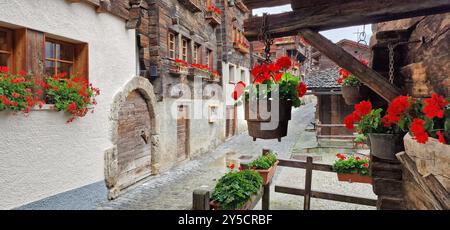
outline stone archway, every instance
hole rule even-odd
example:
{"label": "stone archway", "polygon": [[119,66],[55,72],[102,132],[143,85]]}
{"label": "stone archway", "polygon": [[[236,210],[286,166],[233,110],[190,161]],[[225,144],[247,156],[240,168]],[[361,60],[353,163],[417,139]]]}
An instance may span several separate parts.
{"label": "stone archway", "polygon": [[[155,110],[156,106],[156,100],[152,85],[147,79],[140,77],[136,77],[126,84],[120,92],[115,95],[111,110],[110,120],[112,121],[111,136],[113,147],[105,152],[105,180],[108,191],[108,199],[116,199],[124,189],[147,176],[151,175],[155,175],[159,173],[160,150],[159,131]],[[130,153],[125,151],[131,150],[134,151],[134,147],[127,147],[124,140],[125,136],[143,138],[139,140],[130,140],[136,142],[139,146],[137,154],[148,154],[144,160],[149,162],[140,163],[142,169],[130,167],[130,171],[140,173],[136,177],[129,179],[134,181],[124,183],[124,169],[129,162],[122,159],[126,158],[130,158]],[[127,127],[127,123],[122,120],[128,115],[132,115],[131,125],[135,124],[137,127]],[[142,157],[131,155],[131,158]],[[137,112],[140,116],[133,117]],[[136,119],[142,119],[142,121],[133,121]],[[145,169],[144,165],[150,167]],[[137,141],[143,142],[138,144]]]}

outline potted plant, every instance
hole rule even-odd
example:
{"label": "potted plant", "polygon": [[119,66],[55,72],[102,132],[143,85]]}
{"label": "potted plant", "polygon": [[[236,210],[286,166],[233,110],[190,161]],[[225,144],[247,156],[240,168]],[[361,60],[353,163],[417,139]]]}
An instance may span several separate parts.
{"label": "potted plant", "polygon": [[362,157],[358,156],[346,156],[342,154],[338,153],[336,156],[338,157],[338,160],[334,162],[333,169],[337,173],[339,181],[346,181],[352,183],[365,183],[372,184],[372,177],[369,176],[369,167],[370,162],[367,156]]}
{"label": "potted plant", "polygon": [[259,173],[255,171],[251,170],[244,170],[238,171],[234,170],[234,165],[229,166],[232,170],[221,178],[219,180],[215,187],[214,191],[211,198],[210,206],[212,210],[246,210],[250,209],[252,205],[256,198],[256,196],[261,190],[263,180]]}
{"label": "potted plant", "polygon": [[395,154],[404,150],[404,147],[402,139],[405,133],[396,125],[389,122],[387,116],[382,117],[384,112],[382,108],[376,109],[372,109],[372,105],[370,101],[363,101],[355,105],[355,109],[353,113],[347,116],[344,120],[346,127],[351,130],[354,130],[354,122],[358,123],[356,129],[358,133],[369,137],[369,144],[372,155],[385,160],[396,160]]}
{"label": "potted plant", "polygon": [[[360,92],[361,82],[352,74],[348,71],[344,69],[340,69],[339,74],[340,74],[340,78],[338,79],[338,83],[343,86],[342,87],[342,94],[347,105],[354,105],[358,103],[362,100],[362,97]],[[362,60],[361,62],[366,65],[368,65],[368,61],[366,60]]]}
{"label": "potted plant", "polygon": [[365,148],[366,144],[368,145],[369,139],[368,141],[368,137],[364,134],[359,134],[355,137],[354,142],[354,143],[353,147],[356,148],[363,148],[361,149]]}
{"label": "potted plant", "polygon": [[289,57],[282,57],[274,63],[257,65],[253,68],[252,73],[254,80],[253,84],[246,86],[244,82],[239,82],[236,86],[232,96],[237,102],[241,97],[245,104],[245,117],[248,126],[249,134],[255,141],[257,138],[266,139],[277,139],[281,142],[281,137],[287,136],[288,123],[291,118],[291,113],[292,107],[299,107],[302,103],[300,98],[306,94],[307,86],[295,76],[288,72],[292,64]]}
{"label": "potted plant", "polygon": [[260,174],[263,179],[263,184],[266,185],[270,183],[276,171],[277,166],[279,162],[278,157],[277,159],[277,154],[273,152],[269,153],[259,157],[249,164],[248,165],[244,165],[245,168],[250,168],[254,170]]}

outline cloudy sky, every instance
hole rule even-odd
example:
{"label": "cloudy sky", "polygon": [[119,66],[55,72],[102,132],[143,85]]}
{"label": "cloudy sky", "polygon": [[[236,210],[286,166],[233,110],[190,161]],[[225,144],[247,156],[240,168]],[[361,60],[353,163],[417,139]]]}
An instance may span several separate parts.
{"label": "cloudy sky", "polygon": [[[357,41],[357,34],[355,33],[363,31],[363,26],[355,26],[353,27],[349,27],[332,30],[320,32],[326,37],[334,42],[337,42],[343,39],[348,39],[352,40]],[[289,4],[284,6],[275,7],[267,8],[262,8],[254,10],[253,13],[257,15],[261,15],[264,13],[273,14],[291,11],[292,10]],[[366,30],[367,36],[366,41],[368,43],[372,34],[371,29],[371,25],[366,25],[365,32]]]}

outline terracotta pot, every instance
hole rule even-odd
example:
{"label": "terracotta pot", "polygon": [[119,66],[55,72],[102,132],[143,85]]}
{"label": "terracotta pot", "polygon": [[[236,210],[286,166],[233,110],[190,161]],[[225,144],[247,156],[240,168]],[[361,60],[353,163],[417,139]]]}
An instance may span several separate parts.
{"label": "terracotta pot", "polygon": [[359,174],[347,174],[339,173],[337,174],[339,182],[340,181],[345,181],[351,183],[363,183],[372,184],[373,182],[373,181],[372,177],[368,176],[363,176]]}
{"label": "terracotta pot", "polygon": [[[245,118],[247,122],[249,134],[251,136],[256,140],[257,138],[266,139],[277,139],[281,142],[281,138],[287,136],[288,126],[289,120],[291,119],[292,103],[291,101],[283,100],[279,100],[279,106],[278,117],[263,118],[262,113],[267,112],[272,114],[271,105],[271,101],[268,101],[266,109],[260,110],[258,105],[254,106],[258,108],[250,108],[249,102],[245,103]],[[255,117],[251,117],[251,115],[255,115]],[[265,127],[272,127],[268,128]]]}
{"label": "terracotta pot", "polygon": [[266,170],[256,170],[261,176],[263,179],[263,185],[266,185],[270,183],[276,171],[277,167],[277,166],[279,163],[279,161],[277,161],[272,167]]}
{"label": "terracotta pot", "polygon": [[388,160],[397,161],[396,154],[405,150],[403,140],[403,135],[395,134],[385,134],[371,133],[369,134],[371,154],[376,157],[381,159]]}
{"label": "terracotta pot", "polygon": [[360,92],[360,87],[358,86],[342,86],[342,95],[347,105],[354,105],[359,103],[362,99]]}

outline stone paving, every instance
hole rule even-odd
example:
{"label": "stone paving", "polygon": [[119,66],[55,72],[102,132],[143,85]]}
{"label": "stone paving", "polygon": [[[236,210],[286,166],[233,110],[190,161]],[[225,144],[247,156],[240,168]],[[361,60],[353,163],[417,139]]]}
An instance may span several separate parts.
{"label": "stone paving", "polygon": [[[263,148],[269,148],[277,152],[281,158],[291,158],[291,151],[300,152],[307,147],[316,147],[315,133],[305,132],[305,128],[314,120],[315,104],[308,104],[298,109],[294,110],[287,137],[283,138],[281,143],[276,140],[259,140],[253,142],[246,132],[236,136],[220,146],[216,150],[176,167],[169,171],[148,179],[115,200],[102,203],[97,208],[110,210],[114,209],[163,210],[186,210],[192,207],[192,192],[197,189],[207,189],[212,190],[218,178],[227,172],[226,164],[238,160],[238,156],[249,155],[255,156],[260,155]],[[329,173],[313,172],[313,190],[330,191],[344,194],[348,194],[371,198],[375,196],[370,185],[339,183],[336,178],[336,174]],[[304,186],[304,170],[280,168],[275,176],[273,184],[300,187]],[[291,209],[298,210],[303,208],[303,197],[276,193],[272,190],[271,199],[271,209]],[[372,207],[336,202],[312,199],[311,209],[373,209]],[[331,163],[335,155],[334,153],[318,153],[322,158],[321,163]]]}

